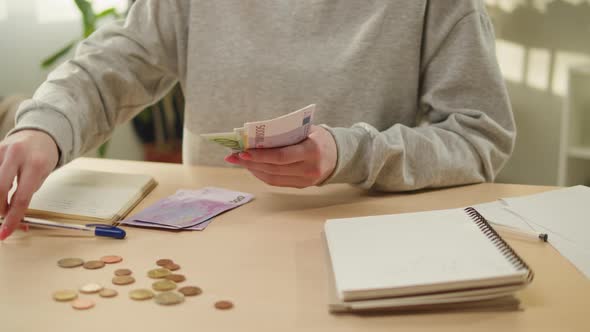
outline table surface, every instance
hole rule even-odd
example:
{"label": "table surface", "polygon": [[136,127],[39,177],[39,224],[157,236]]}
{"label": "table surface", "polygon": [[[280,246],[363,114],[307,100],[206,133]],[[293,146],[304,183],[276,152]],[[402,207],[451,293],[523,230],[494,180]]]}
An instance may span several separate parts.
{"label": "table surface", "polygon": [[[77,159],[70,167],[122,172],[151,174],[160,184],[135,208],[135,212],[181,188],[197,189],[208,185],[253,193],[256,197],[254,201],[219,216],[202,232],[176,232],[126,227],[128,236],[126,240],[55,236],[45,231],[20,232],[0,245],[0,330],[8,332],[33,331],[185,331],[315,331],[417,331],[425,330],[456,331],[464,327],[471,331],[590,331],[590,282],[550,245],[506,236],[505,238],[535,271],[535,281],[519,294],[523,310],[507,312],[466,312],[360,316],[356,315],[332,315],[327,311],[328,285],[322,231],[325,219],[462,207],[503,197],[531,194],[552,189],[547,187],[500,184],[481,184],[403,194],[384,194],[372,193],[346,185],[337,185],[301,190],[271,187],[261,183],[242,169],[195,167],[180,165],[91,159]],[[151,282],[145,274],[159,258],[171,258],[182,266],[181,272],[187,276],[186,285],[193,284],[203,288],[203,294],[186,300],[182,305],[168,307],[160,306],[151,301],[137,302],[128,299],[128,290],[141,287],[150,288]],[[97,282],[119,290],[119,297],[108,299],[88,294],[96,300],[96,307],[86,311],[75,311],[69,304],[52,301],[51,293],[59,289],[76,288],[87,282]],[[55,264],[58,259],[72,256],[90,260],[112,254],[124,257],[124,261],[99,270],[61,269]],[[123,267],[133,269],[137,282],[128,286],[113,286],[110,282],[114,270]],[[213,303],[221,298],[235,302],[235,308],[227,312],[213,309]]]}

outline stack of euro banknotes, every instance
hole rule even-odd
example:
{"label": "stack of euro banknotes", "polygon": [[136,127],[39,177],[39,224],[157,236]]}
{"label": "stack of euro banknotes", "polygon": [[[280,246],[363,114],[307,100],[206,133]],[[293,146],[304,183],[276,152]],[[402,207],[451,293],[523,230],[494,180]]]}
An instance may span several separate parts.
{"label": "stack of euro banknotes", "polygon": [[202,134],[201,136],[210,141],[232,149],[237,152],[255,148],[257,149],[282,147],[290,145],[296,144],[306,139],[309,134],[315,111],[317,105],[313,104],[306,107],[274,119],[269,120],[245,123],[243,127],[235,128],[233,132]]}

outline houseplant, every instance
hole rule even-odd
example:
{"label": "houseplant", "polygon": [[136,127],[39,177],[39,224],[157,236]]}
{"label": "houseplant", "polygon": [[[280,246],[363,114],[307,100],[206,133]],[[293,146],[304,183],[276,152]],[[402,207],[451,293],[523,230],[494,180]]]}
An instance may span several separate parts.
{"label": "houseplant", "polygon": [[[164,98],[153,105],[148,107],[132,120],[133,126],[144,147],[144,159],[149,161],[172,162],[181,162],[181,148],[183,124],[184,97],[178,83]],[[119,19],[124,17],[127,13],[121,13],[114,7],[108,8],[100,12],[95,11],[90,0],[74,0],[82,18],[83,32],[81,36],[71,41],[53,54],[41,61],[42,68],[47,69],[51,67],[61,59],[67,56],[78,43],[92,34],[97,28],[100,22],[110,19]],[[98,150],[99,156],[104,157],[109,143],[105,142]],[[120,0],[127,2],[129,10],[134,1]]]}

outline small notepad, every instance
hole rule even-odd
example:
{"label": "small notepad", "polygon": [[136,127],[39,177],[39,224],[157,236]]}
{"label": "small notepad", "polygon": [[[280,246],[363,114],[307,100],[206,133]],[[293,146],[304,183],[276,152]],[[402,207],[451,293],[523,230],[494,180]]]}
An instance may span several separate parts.
{"label": "small notepad", "polygon": [[436,294],[437,301],[448,301],[453,298],[474,299],[481,298],[481,290],[487,290],[487,297],[508,295],[502,289],[513,286],[524,285],[532,280],[533,273],[523,260],[513,251],[474,209],[452,209],[414,213],[328,220],[325,225],[325,232],[337,298],[340,302],[398,298],[419,297],[424,302]]}
{"label": "small notepad", "polygon": [[144,197],[155,187],[156,183],[150,175],[105,172],[77,169],[66,166],[52,173],[46,180],[40,190],[34,194],[26,214],[27,216],[43,218],[58,218],[107,223],[114,223],[122,218]]}

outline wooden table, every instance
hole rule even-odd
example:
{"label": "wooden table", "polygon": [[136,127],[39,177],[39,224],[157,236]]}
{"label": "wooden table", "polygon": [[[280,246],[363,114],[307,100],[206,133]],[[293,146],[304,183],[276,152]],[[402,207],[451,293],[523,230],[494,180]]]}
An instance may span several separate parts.
{"label": "wooden table", "polygon": [[[160,198],[174,193],[177,189],[216,186],[256,194],[254,202],[219,216],[204,232],[176,232],[129,228],[127,240],[49,236],[48,232],[36,231],[16,234],[0,245],[0,332],[61,331],[355,331],[590,331],[590,282],[550,245],[505,237],[536,272],[536,277],[531,286],[519,294],[524,310],[515,312],[465,312],[366,316],[329,314],[327,308],[327,275],[321,233],[325,219],[461,207],[503,197],[530,194],[551,189],[546,187],[500,184],[482,184],[408,194],[373,194],[344,184],[301,190],[268,187],[240,169],[225,169],[151,163],[89,159],[79,159],[67,167],[152,174],[160,184],[135,210],[141,210]],[[182,267],[181,272],[189,278],[185,283],[199,285],[205,292],[179,306],[163,307],[151,301],[135,302],[128,298],[128,289],[151,286],[145,272],[154,267],[157,258],[174,258]],[[76,311],[66,303],[57,303],[51,299],[51,292],[65,288],[76,288],[87,282],[98,282],[108,286],[115,268],[128,267],[134,271],[137,282],[130,286],[111,286],[119,290],[120,296],[110,299],[96,297],[97,307],[87,311]],[[56,266],[57,259],[72,256],[89,260],[111,254],[123,256],[124,262],[98,270],[62,269]],[[218,299],[230,299],[237,305],[232,311],[219,311],[212,307]]]}

